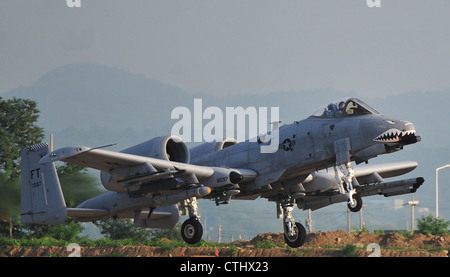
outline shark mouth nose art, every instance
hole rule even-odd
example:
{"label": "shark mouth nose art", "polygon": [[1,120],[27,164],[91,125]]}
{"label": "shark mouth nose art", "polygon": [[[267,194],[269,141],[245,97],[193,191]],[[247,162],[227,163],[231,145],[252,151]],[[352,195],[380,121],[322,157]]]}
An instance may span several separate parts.
{"label": "shark mouth nose art", "polygon": [[414,143],[420,141],[420,137],[416,136],[416,132],[415,130],[411,130],[401,131],[397,129],[393,128],[386,131],[381,134],[374,139],[374,141],[384,143],[394,143],[398,142],[407,144]]}

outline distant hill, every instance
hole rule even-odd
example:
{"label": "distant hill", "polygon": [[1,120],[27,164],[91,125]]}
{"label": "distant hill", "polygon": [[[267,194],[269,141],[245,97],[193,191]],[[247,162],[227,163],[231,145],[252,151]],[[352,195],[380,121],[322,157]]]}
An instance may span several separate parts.
{"label": "distant hill", "polygon": [[[286,124],[306,118],[319,108],[334,100],[349,96],[359,97],[377,110],[395,118],[410,120],[415,124],[418,133],[422,138],[422,142],[405,148],[402,152],[374,159],[374,163],[401,160],[415,160],[419,162],[419,168],[407,176],[425,176],[426,182],[417,194],[418,199],[434,211],[434,168],[450,162],[450,130],[448,120],[450,116],[449,102],[450,90],[438,92],[412,92],[386,98],[362,97],[356,93],[338,91],[332,88],[310,91],[297,92],[293,91],[272,93],[264,95],[232,95],[225,97],[219,97],[203,94],[191,94],[179,88],[139,75],[119,69],[96,64],[74,64],[57,68],[47,73],[32,85],[19,87],[0,96],[4,98],[20,97],[36,100],[41,113],[39,124],[45,129],[47,136],[51,133],[55,134],[55,147],[74,145],[99,146],[114,143],[118,144],[112,150],[120,150],[154,137],[169,134],[172,126],[177,121],[170,118],[171,111],[178,106],[185,106],[192,110],[194,98],[203,99],[203,109],[209,106],[216,106],[225,111],[225,107],[248,106],[259,107],[279,107],[282,123]],[[259,201],[246,201],[229,205],[237,208],[220,207],[216,209],[208,203],[200,204],[207,207],[203,212],[210,226],[226,225],[238,218],[245,220],[241,225],[250,230],[248,236],[254,236],[256,231],[249,226],[259,225],[270,226],[275,230],[281,230],[281,222],[275,219],[275,204]],[[408,219],[401,221],[396,219],[382,220],[371,220],[382,224],[391,224],[388,229],[394,229],[396,224],[403,230],[409,218],[409,209],[395,211]],[[327,227],[325,222],[333,221],[334,216],[324,216],[336,209],[325,209],[312,214],[322,213],[324,228],[346,228],[345,212],[343,222]],[[378,213],[382,219],[389,213],[379,207]],[[447,200],[450,190],[444,187],[442,194]],[[304,222],[305,212],[296,218]],[[375,199],[386,201],[387,199],[371,197],[368,203]],[[272,211],[268,222],[266,209]],[[401,196],[406,202],[411,196]],[[368,209],[377,209],[376,205],[370,205]],[[450,211],[443,209],[441,213],[447,212],[450,219]],[[266,227],[260,231],[273,231]],[[378,224],[375,229],[383,229]],[[389,198],[390,203],[395,201]],[[316,224],[320,225],[318,218]]]}
{"label": "distant hill", "polygon": [[[182,90],[145,77],[140,75],[131,74],[119,69],[92,64],[77,64],[57,68],[49,72],[32,85],[27,87],[20,87],[4,94],[5,98],[16,96],[36,100],[41,111],[40,124],[49,132],[62,135],[61,131],[67,132],[70,136],[57,136],[57,142],[70,138],[77,138],[77,131],[83,137],[82,142],[90,142],[86,137],[94,138],[98,135],[110,142],[112,138],[106,138],[102,133],[109,135],[127,134],[126,130],[137,130],[141,133],[148,129],[157,131],[169,127],[170,111],[167,104],[174,102],[178,105],[188,100],[189,96]],[[120,142],[115,137],[114,142]]]}

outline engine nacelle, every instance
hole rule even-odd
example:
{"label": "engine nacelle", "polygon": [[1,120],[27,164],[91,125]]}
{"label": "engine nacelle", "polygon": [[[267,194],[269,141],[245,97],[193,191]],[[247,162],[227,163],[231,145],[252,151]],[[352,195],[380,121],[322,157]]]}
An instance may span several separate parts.
{"label": "engine nacelle", "polygon": [[[174,136],[161,136],[123,150],[120,152],[124,153],[160,159],[183,163],[190,163],[190,153],[185,143],[180,137]],[[129,176],[134,176],[151,173],[151,166],[145,164],[129,168],[121,168],[113,172],[106,172],[102,171],[100,175],[103,186],[110,191],[122,192],[126,191],[124,187],[127,184],[123,182],[119,183],[116,180],[125,178]]]}
{"label": "engine nacelle", "polygon": [[190,163],[190,153],[185,143],[180,137],[171,135],[169,136],[161,136],[131,147],[123,150],[120,152],[131,154],[166,160],[183,163]]}
{"label": "engine nacelle", "polygon": [[194,164],[201,165],[207,163],[211,154],[217,151],[224,149],[228,147],[239,143],[238,141],[232,138],[227,138],[222,141],[216,142],[218,141],[209,142],[199,145],[190,149],[190,154],[192,158],[191,162]]}

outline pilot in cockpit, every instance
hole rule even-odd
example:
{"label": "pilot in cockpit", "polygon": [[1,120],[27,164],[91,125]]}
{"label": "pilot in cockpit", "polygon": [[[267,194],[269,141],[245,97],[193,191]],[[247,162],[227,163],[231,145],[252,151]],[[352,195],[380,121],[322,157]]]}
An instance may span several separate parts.
{"label": "pilot in cockpit", "polygon": [[325,111],[325,115],[328,117],[334,117],[336,110],[337,112],[337,108],[336,104],[332,103],[331,103],[327,106],[327,110]]}
{"label": "pilot in cockpit", "polygon": [[344,101],[341,101],[338,105],[338,110],[336,112],[335,116],[338,117],[343,117],[345,113],[346,106]]}
{"label": "pilot in cockpit", "polygon": [[314,113],[313,116],[331,118],[337,118],[350,117],[362,115],[379,114],[379,112],[375,110],[360,100],[355,98],[349,98],[349,99],[337,102],[334,102],[327,105],[326,108],[323,108]]}
{"label": "pilot in cockpit", "polygon": [[324,115],[327,117],[343,117],[345,113],[345,110],[346,106],[344,101],[341,101],[337,106],[335,103],[331,103],[327,106],[327,110],[326,110]]}

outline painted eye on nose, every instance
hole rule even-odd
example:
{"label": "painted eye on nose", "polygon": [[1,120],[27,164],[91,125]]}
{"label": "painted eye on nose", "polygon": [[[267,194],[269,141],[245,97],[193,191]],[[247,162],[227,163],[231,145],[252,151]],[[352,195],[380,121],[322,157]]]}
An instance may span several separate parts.
{"label": "painted eye on nose", "polygon": [[394,121],[390,120],[385,120],[386,122],[392,125],[396,124],[395,123]]}

